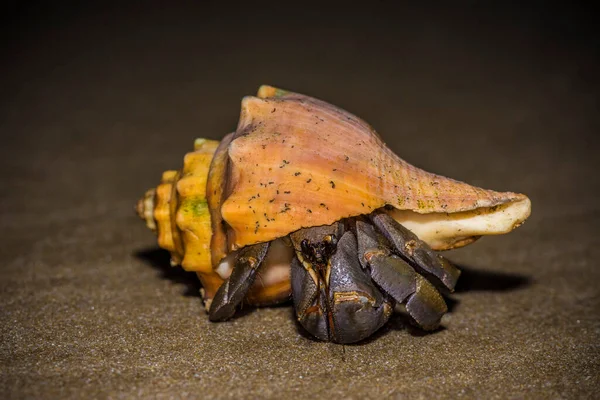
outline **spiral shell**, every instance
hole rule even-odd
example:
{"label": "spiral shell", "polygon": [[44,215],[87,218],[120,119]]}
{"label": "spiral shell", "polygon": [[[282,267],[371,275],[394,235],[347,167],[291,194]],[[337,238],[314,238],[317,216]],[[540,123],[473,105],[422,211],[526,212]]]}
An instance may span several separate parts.
{"label": "spiral shell", "polygon": [[[469,244],[481,236],[507,233],[524,222],[531,210],[530,200],[523,194],[487,190],[422,170],[404,161],[389,149],[371,126],[354,115],[321,100],[263,85],[256,95],[243,98],[238,127],[220,142],[198,138],[194,151],[185,156],[182,171],[165,171],[160,185],[147,193],[138,203],[138,213],[151,229],[157,229],[159,245],[171,252],[173,262],[198,273],[209,300],[230,271],[226,256],[247,245],[284,238],[290,233],[306,227],[327,225],[344,218],[367,214],[384,207],[398,221],[435,249],[444,250]],[[289,278],[281,271],[287,266],[281,257],[264,274],[265,279],[248,296],[260,304],[271,298],[282,298],[289,290]]]}

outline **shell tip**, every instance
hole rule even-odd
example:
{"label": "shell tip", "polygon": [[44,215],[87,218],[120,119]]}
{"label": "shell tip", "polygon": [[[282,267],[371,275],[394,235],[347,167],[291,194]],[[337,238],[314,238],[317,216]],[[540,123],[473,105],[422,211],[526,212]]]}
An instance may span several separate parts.
{"label": "shell tip", "polygon": [[261,98],[280,97],[285,95],[289,93],[289,91],[271,86],[269,85],[261,85],[258,90],[257,95],[257,97]]}
{"label": "shell tip", "polygon": [[151,189],[145,192],[143,197],[139,199],[134,208],[137,214],[140,218],[146,222],[147,227],[153,231],[157,230],[155,220],[153,215],[155,206],[155,201],[156,189]]}

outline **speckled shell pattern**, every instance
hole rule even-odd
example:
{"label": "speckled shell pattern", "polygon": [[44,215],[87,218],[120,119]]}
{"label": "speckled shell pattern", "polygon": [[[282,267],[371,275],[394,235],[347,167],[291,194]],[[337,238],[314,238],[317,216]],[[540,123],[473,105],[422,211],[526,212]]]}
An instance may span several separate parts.
{"label": "speckled shell pattern", "polygon": [[438,251],[467,245],[482,235],[506,233],[518,226],[530,215],[530,200],[521,194],[488,190],[424,171],[404,161],[389,149],[371,126],[356,116],[321,100],[268,86],[260,86],[257,96],[243,97],[237,129],[220,140],[196,139],[193,151],[185,155],[182,170],[164,172],[160,184],[154,189],[148,190],[136,206],[138,214],[157,235],[159,245],[171,253],[172,264],[197,273],[202,282],[207,308],[215,293],[231,271],[235,251],[247,245],[280,239],[277,248],[287,250],[287,256],[273,254],[247,296],[248,303],[265,304],[287,298],[291,290],[288,270],[293,250],[284,244],[287,235],[302,228],[328,225],[345,218],[367,214],[386,206],[389,213]]}
{"label": "speckled shell pattern", "polygon": [[227,178],[228,194],[221,207],[221,215],[230,227],[230,250],[284,236],[301,228],[330,224],[343,218],[366,214],[387,205],[400,210],[409,210],[419,213],[453,213],[494,206],[522,199],[523,195],[510,192],[503,193],[484,189],[424,171],[402,160],[388,148],[371,126],[354,115],[327,103],[301,94],[278,91],[269,87],[262,87],[258,97],[250,96],[244,98],[238,128],[229,146],[230,167]]}

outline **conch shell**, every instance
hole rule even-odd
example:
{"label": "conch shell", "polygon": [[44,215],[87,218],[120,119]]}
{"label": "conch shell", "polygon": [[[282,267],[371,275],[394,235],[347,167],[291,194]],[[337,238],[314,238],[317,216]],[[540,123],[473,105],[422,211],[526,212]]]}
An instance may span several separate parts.
{"label": "conch shell", "polygon": [[243,97],[238,128],[220,142],[198,139],[195,151],[186,155],[182,172],[167,171],[157,189],[149,191],[138,204],[138,212],[150,227],[157,226],[160,245],[172,252],[173,263],[181,263],[185,269],[197,271],[210,298],[221,283],[224,274],[216,273],[227,255],[247,245],[278,239],[302,228],[327,225],[344,218],[367,214],[383,207],[398,221],[435,249],[445,250],[469,244],[481,236],[507,233],[524,222],[531,213],[530,199],[523,194],[487,190],[422,170],[404,161],[389,149],[370,125],[352,114],[320,100],[268,86],[261,86],[257,96]]}
{"label": "conch shell", "polygon": [[486,190],[424,171],[409,164],[393,153],[367,123],[332,105],[303,95],[291,93],[273,97],[275,89],[262,86],[257,97],[243,98],[241,116],[234,140],[229,144],[230,172],[226,178],[231,192],[221,207],[221,215],[231,228],[232,248],[271,240],[302,228],[330,224],[343,218],[369,213],[385,205],[399,210],[392,214],[434,248],[440,250],[464,245],[475,236],[508,232],[525,220],[530,213],[530,200],[522,194]]}

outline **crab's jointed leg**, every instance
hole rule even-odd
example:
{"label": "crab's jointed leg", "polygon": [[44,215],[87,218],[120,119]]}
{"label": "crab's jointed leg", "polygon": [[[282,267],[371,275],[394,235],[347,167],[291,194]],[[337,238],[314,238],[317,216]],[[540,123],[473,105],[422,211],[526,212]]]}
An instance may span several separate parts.
{"label": "crab's jointed leg", "polygon": [[396,221],[385,212],[375,212],[370,215],[371,220],[378,229],[393,245],[392,249],[396,250],[414,264],[420,271],[427,275],[433,275],[438,279],[452,292],[460,275],[460,271],[432,249],[423,241],[419,239],[416,235]]}
{"label": "crab's jointed leg", "polygon": [[[412,233],[384,213],[374,213],[369,217],[352,219],[330,225],[302,229],[291,234],[290,239],[296,254],[291,263],[291,283],[295,309],[299,322],[313,335],[322,340],[340,343],[353,343],[368,337],[385,324],[393,312],[395,302],[405,303],[407,312],[422,329],[431,330],[438,327],[442,316],[447,312],[447,306],[442,296],[428,279],[438,280],[449,289],[453,289],[460,272]],[[238,305],[242,302],[253,283],[269,249],[269,242],[244,247],[240,251],[230,276],[217,291],[209,311],[210,321],[223,321],[233,316]]]}
{"label": "crab's jointed leg", "polygon": [[296,256],[291,264],[291,274],[292,292],[297,317],[301,324],[312,334],[322,340],[328,341],[335,336],[332,320],[333,316],[331,303],[328,292],[329,275],[331,271],[330,257],[335,250],[337,243],[337,239],[343,231],[343,224],[335,223],[331,225],[304,229],[292,233],[290,237]]}
{"label": "crab's jointed leg", "polygon": [[329,282],[330,296],[333,307],[333,321],[335,328],[335,338],[331,338],[340,343],[352,343],[363,339],[371,335],[386,323],[393,312],[393,300],[376,288],[367,272],[362,269],[358,259],[357,246],[357,241],[352,231],[346,231],[338,242],[336,251],[331,258],[331,270]]}
{"label": "crab's jointed leg", "polygon": [[351,219],[343,223],[300,230],[290,235],[298,258],[291,265],[292,292],[298,320],[308,331],[319,339],[343,343],[357,342],[369,336],[386,323],[392,313],[395,302],[404,303],[408,313],[420,327],[426,330],[432,330],[438,327],[442,317],[447,311],[446,303],[440,293],[428,278],[441,281],[448,289],[452,290],[460,272],[413,234],[384,214],[375,213],[368,218]]}
{"label": "crab's jointed leg", "polygon": [[390,248],[385,239],[372,225],[357,220],[356,227],[358,242],[359,259],[364,268],[370,271],[371,277],[382,289],[394,298],[397,302],[402,303],[406,302],[406,309],[409,314],[421,328],[428,330],[437,328],[442,317],[447,311],[447,307],[443,298],[431,283],[413,269],[409,264],[399,257],[391,253]]}
{"label": "crab's jointed leg", "polygon": [[322,340],[344,343],[356,342],[369,336],[387,322],[393,311],[393,301],[379,291],[373,284],[368,274],[362,269],[358,260],[356,238],[352,232],[346,231],[336,243],[334,252],[323,261],[325,267],[321,268],[314,261],[312,254],[306,254],[307,249],[320,246],[313,228],[305,230],[291,240],[297,240],[302,237],[317,239],[304,247],[292,265],[292,290],[296,312],[299,322],[312,334]]}
{"label": "crab's jointed leg", "polygon": [[235,314],[236,308],[242,301],[255,280],[258,271],[267,253],[270,241],[245,247],[240,251],[230,276],[219,288],[212,301],[209,311],[209,319],[214,322],[227,320]]}
{"label": "crab's jointed leg", "polygon": [[327,304],[326,285],[322,282],[319,283],[318,277],[308,269],[295,257],[292,261],[291,266],[291,278],[292,290],[296,315],[300,323],[314,336],[321,340],[327,341],[330,340],[330,334],[329,325],[327,319]]}

